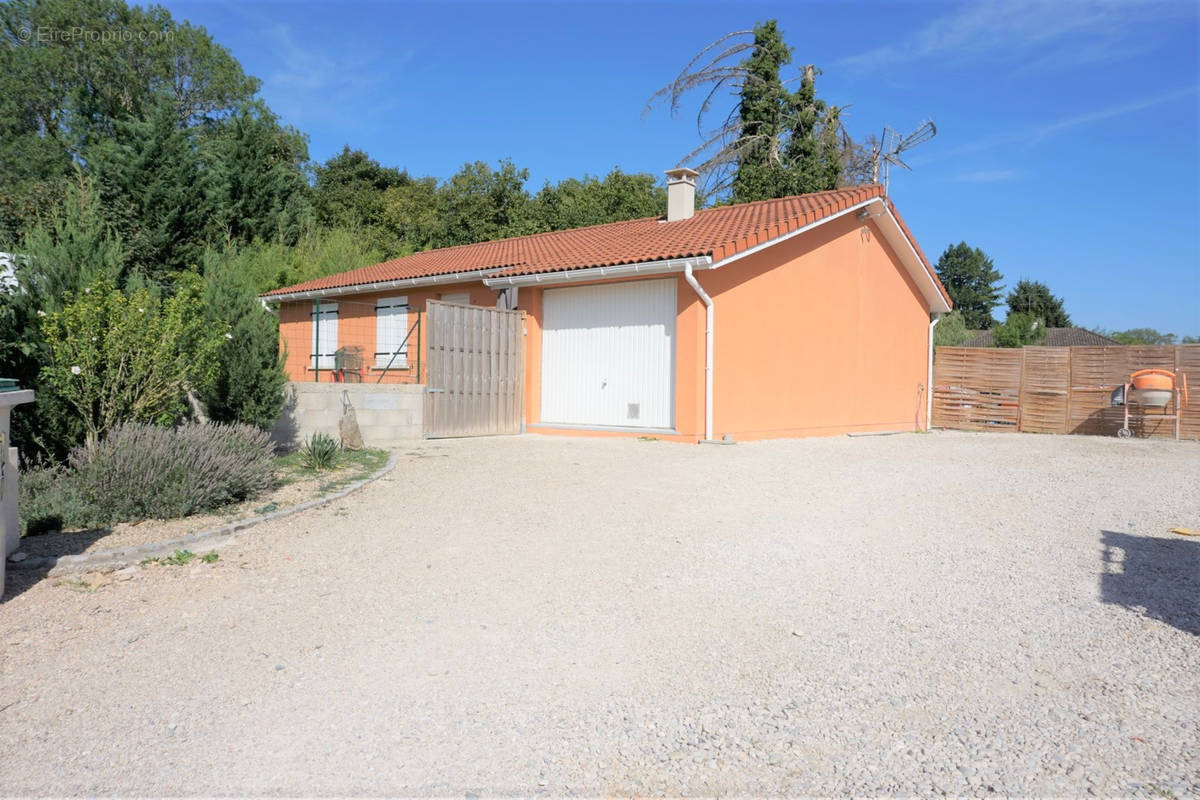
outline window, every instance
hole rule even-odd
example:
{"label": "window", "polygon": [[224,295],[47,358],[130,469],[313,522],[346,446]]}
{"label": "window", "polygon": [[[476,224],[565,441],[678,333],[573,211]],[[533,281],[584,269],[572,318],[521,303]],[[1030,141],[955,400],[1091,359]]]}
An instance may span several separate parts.
{"label": "window", "polygon": [[315,302],[312,311],[313,327],[313,338],[311,360],[312,367],[316,369],[333,369],[335,365],[335,354],[338,348],[338,315],[336,303],[322,302]]}
{"label": "window", "polygon": [[406,296],[379,299],[376,304],[376,312],[377,330],[375,360],[376,366],[382,368],[403,368],[407,366],[407,355],[408,343],[404,340],[408,334],[408,321],[407,317],[408,305]]}
{"label": "window", "polygon": [[442,302],[463,305],[470,305],[470,293],[465,291],[463,292],[442,293],[440,297]]}

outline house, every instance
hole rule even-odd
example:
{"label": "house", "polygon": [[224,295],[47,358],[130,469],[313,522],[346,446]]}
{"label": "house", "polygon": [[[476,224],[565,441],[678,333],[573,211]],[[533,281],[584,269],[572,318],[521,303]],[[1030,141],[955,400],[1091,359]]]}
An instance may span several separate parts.
{"label": "house", "polygon": [[[1037,346],[1062,347],[1085,346],[1120,346],[1120,342],[1082,328],[1068,327],[1046,328],[1046,337]],[[992,330],[967,331],[971,337],[961,346],[968,347],[995,347]]]}
{"label": "house", "polygon": [[931,316],[950,311],[951,299],[881,186],[865,186],[694,211],[695,171],[679,168],[668,172],[668,210],[661,216],[432,250],[272,291],[261,298],[277,310],[289,377],[296,383],[338,379],[338,354],[356,351],[351,370],[366,383],[424,381],[415,365],[421,347],[400,341],[432,299],[524,311],[524,417],[527,431],[655,435],[680,440],[742,440],[926,427],[931,357]]}

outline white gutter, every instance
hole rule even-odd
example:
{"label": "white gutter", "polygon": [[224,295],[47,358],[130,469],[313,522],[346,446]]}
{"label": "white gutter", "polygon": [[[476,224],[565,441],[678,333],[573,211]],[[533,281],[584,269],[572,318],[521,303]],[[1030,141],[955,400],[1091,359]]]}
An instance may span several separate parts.
{"label": "white gutter", "polygon": [[713,371],[714,351],[713,347],[714,331],[714,305],[711,297],[707,294],[694,277],[691,265],[686,265],[683,274],[685,279],[706,307],[705,354],[705,441],[713,441]]}
{"label": "white gutter", "polygon": [[468,280],[481,279],[486,276],[511,267],[496,267],[482,270],[441,274],[440,275],[382,281],[345,286],[274,294],[263,295],[259,298],[267,303],[349,294],[356,294],[382,290],[452,283]]}
{"label": "white gutter", "polygon": [[931,425],[933,382],[934,340],[934,329],[941,320],[942,316],[941,312],[935,312],[934,317],[930,323],[928,337],[928,366],[926,388],[926,410],[925,431],[929,432]]}
{"label": "white gutter", "polygon": [[706,269],[712,266],[711,256],[696,256],[691,257],[632,263],[580,269],[575,269],[504,277],[484,278],[483,283],[489,287],[551,285],[633,275],[637,276],[673,273],[695,268]]}

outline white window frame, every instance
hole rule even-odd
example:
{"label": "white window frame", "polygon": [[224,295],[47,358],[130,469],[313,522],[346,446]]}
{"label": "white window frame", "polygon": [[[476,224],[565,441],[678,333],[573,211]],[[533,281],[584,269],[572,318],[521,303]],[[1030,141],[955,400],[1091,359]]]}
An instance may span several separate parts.
{"label": "white window frame", "polygon": [[377,299],[376,304],[376,338],[375,367],[383,369],[388,368],[389,364],[394,368],[406,368],[409,343],[405,341],[403,347],[393,361],[391,357],[409,331],[408,312],[408,296],[397,296]]}
{"label": "white window frame", "polygon": [[[314,302],[310,316],[312,323],[312,339],[310,365],[312,369],[335,369],[336,352],[338,348],[338,305],[333,302]],[[323,352],[318,353],[318,341]]]}

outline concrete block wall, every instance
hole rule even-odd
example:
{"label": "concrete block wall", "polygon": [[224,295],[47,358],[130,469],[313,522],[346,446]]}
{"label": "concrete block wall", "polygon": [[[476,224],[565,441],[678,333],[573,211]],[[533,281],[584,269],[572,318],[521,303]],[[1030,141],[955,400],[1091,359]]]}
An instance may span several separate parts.
{"label": "concrete block wall", "polygon": [[285,388],[286,397],[285,408],[271,435],[277,444],[284,447],[295,446],[314,433],[323,432],[337,439],[339,435],[339,421],[346,403],[354,409],[364,445],[370,447],[390,447],[401,446],[422,438],[424,386],[416,384],[292,383]]}

